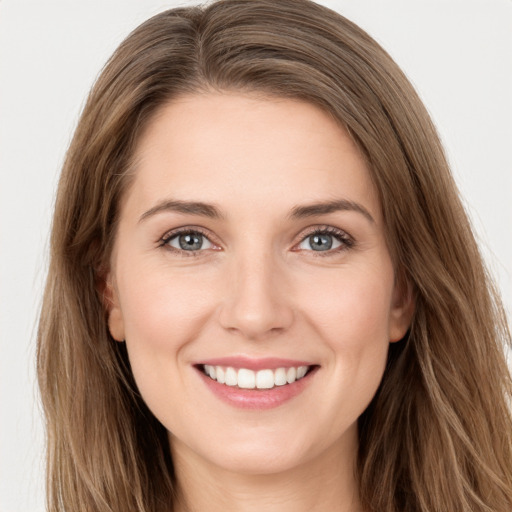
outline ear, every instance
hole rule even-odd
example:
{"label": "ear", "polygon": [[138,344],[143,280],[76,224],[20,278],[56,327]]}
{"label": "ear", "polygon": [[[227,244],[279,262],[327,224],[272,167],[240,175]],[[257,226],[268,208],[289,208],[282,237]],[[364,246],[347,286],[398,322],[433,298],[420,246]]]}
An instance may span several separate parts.
{"label": "ear", "polygon": [[98,272],[97,287],[103,305],[107,314],[108,327],[111,335],[116,341],[121,342],[125,341],[125,336],[124,321],[121,308],[120,306],[119,297],[113,273],[111,270],[104,272]]}
{"label": "ear", "polygon": [[403,279],[397,279],[393,293],[393,299],[389,322],[389,340],[391,343],[401,341],[409,329],[411,324],[415,308],[415,302],[413,288],[409,280]]}

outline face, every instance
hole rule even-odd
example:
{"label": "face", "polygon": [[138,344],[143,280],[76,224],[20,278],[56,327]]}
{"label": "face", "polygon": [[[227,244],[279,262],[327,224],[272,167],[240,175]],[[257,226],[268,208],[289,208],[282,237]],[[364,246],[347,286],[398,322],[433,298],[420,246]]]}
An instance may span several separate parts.
{"label": "face", "polygon": [[357,420],[376,392],[384,370],[389,343],[403,338],[409,323],[411,306],[396,287],[393,265],[386,244],[380,205],[363,158],[345,131],[319,108],[299,101],[232,94],[184,95],[165,106],[151,122],[137,146],[135,178],[123,201],[107,285],[110,330],[115,340],[125,340],[134,376],[143,399],[169,433],[173,456],[237,472],[270,473],[295,468],[334,453],[355,453],[357,446]]}

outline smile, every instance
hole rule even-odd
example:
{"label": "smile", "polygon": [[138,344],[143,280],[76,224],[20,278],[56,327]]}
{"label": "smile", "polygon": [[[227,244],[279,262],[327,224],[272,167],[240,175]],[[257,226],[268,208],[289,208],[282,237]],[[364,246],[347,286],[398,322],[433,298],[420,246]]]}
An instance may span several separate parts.
{"label": "smile", "polygon": [[289,368],[282,367],[274,369],[261,369],[257,371],[245,368],[240,368],[217,366],[205,364],[201,368],[204,374],[220,384],[241,389],[261,389],[267,390],[279,386],[284,386],[295,382],[305,377],[312,367],[308,366],[288,367]]}
{"label": "smile", "polygon": [[212,394],[222,401],[233,407],[248,410],[267,410],[283,405],[302,394],[311,385],[321,367],[306,360],[295,360],[271,357],[261,358],[253,358],[241,356],[215,358],[199,361],[193,365],[201,379]]}

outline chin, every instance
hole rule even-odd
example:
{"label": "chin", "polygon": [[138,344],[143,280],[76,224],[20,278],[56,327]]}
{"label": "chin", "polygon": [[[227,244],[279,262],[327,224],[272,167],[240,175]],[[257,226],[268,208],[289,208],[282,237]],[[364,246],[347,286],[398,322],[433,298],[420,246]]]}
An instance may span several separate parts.
{"label": "chin", "polygon": [[290,450],[283,451],[283,449],[277,451],[265,449],[261,447],[247,448],[241,450],[231,451],[223,457],[218,457],[213,462],[219,467],[228,472],[243,475],[251,475],[256,476],[273,475],[288,472],[292,470],[297,469],[306,464],[311,457],[308,454]]}
{"label": "chin", "polygon": [[[228,433],[224,436],[209,436],[197,444],[192,441],[185,449],[189,454],[193,453],[196,460],[226,472],[239,475],[274,475],[299,471],[303,468],[309,472],[315,460],[331,463],[346,456],[347,449],[351,454],[355,453],[354,449],[357,445],[357,430],[355,426],[340,437],[330,435],[326,431],[322,437],[315,432],[311,433],[288,429],[281,431],[277,428],[257,428],[250,432],[242,427]],[[175,440],[173,452],[179,451],[184,455],[183,446],[180,441]],[[181,451],[177,445],[181,445]]]}

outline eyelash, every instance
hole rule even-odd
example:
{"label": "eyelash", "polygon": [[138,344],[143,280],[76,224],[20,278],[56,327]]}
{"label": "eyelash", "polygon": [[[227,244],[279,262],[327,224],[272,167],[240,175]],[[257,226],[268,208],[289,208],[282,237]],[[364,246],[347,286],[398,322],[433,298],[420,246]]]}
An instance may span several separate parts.
{"label": "eyelash", "polygon": [[354,239],[345,232],[332,226],[318,226],[314,227],[303,236],[302,237],[299,243],[300,244],[310,237],[317,235],[328,235],[338,240],[341,244],[338,248],[326,250],[327,251],[317,251],[309,250],[315,257],[327,257],[339,254],[354,247],[355,243]]}
{"label": "eyelash", "polygon": [[200,256],[200,250],[196,251],[187,251],[175,248],[168,245],[171,240],[176,237],[181,235],[194,234],[199,234],[206,238],[206,239],[210,240],[208,234],[200,228],[196,227],[192,228],[179,228],[170,232],[163,236],[159,243],[159,247],[161,247],[180,256],[187,257],[195,257]]}
{"label": "eyelash", "polygon": [[[308,250],[316,257],[328,257],[350,249],[354,247],[355,243],[354,239],[345,232],[332,226],[317,226],[310,229],[300,240],[296,245],[299,245],[311,236],[320,235],[328,235],[333,237],[341,243],[340,247],[323,251],[318,251]],[[168,245],[170,241],[180,235],[195,234],[199,234],[206,238],[211,243],[215,245],[210,239],[208,234],[199,227],[190,228],[179,228],[168,233],[160,239],[159,246],[180,256],[187,257],[198,257],[203,250],[188,251],[172,247]]]}

